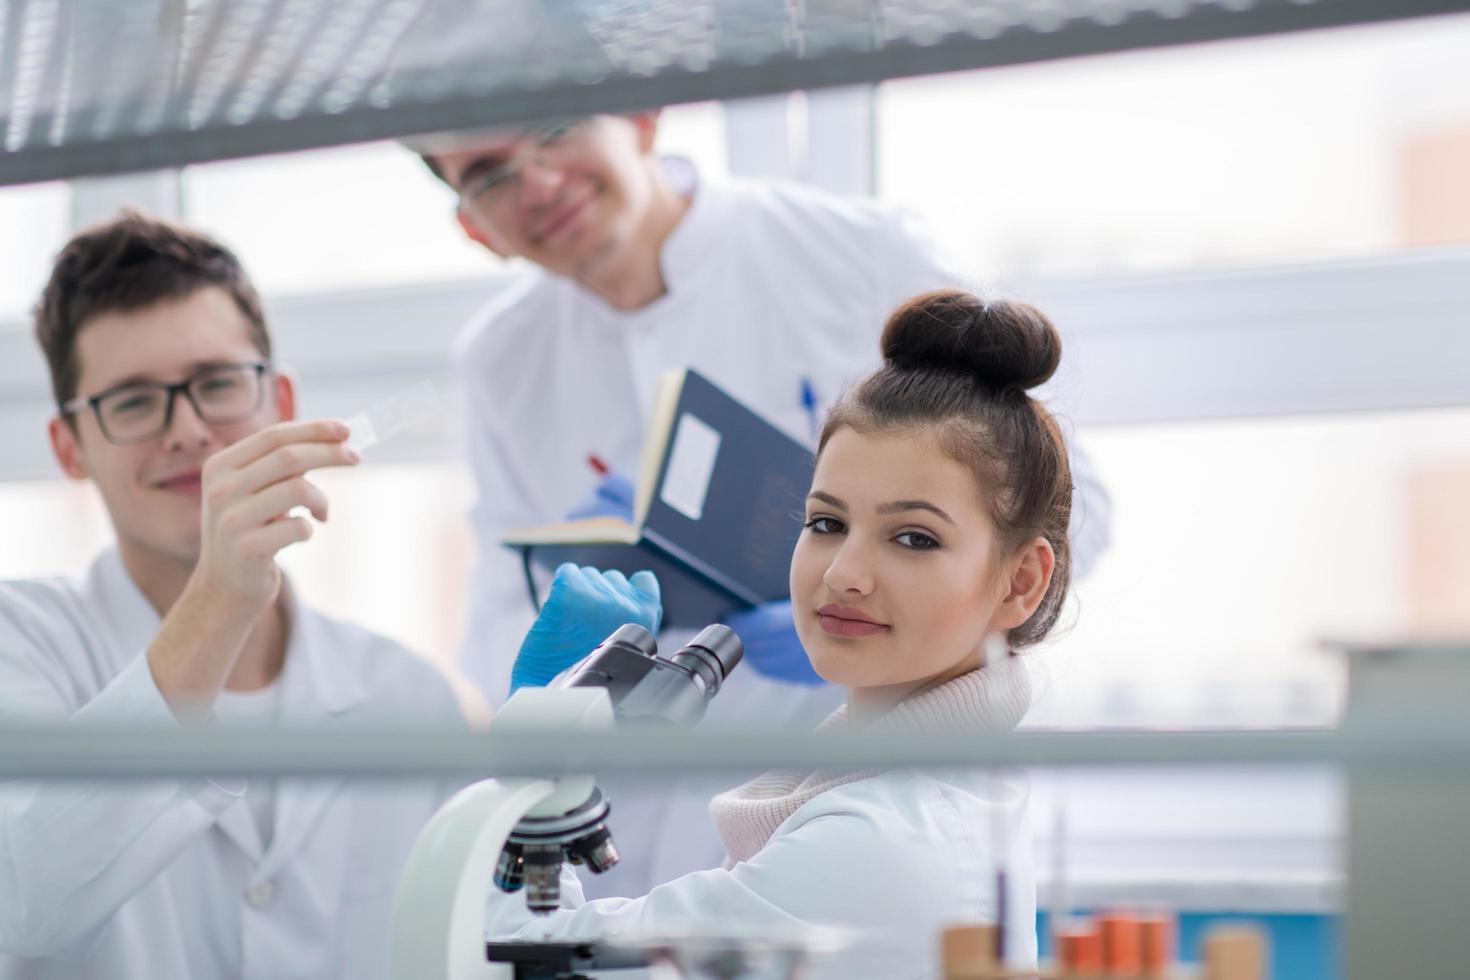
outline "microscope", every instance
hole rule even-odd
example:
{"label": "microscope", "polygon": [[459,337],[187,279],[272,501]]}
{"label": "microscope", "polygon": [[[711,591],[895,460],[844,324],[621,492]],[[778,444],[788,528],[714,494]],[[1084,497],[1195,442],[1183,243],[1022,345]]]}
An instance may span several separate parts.
{"label": "microscope", "polygon": [[[610,805],[590,774],[551,778],[488,779],[461,790],[438,811],[414,843],[395,897],[390,939],[390,980],[504,980],[524,976],[558,976],[487,961],[483,919],[490,887],[524,894],[530,911],[546,915],[560,906],[559,877],[563,861],[601,873],[615,865],[620,856],[606,825]],[[653,635],[638,625],[621,626],[579,663],[544,688],[523,688],[510,698],[491,724],[491,732],[598,732],[622,726],[688,727],[696,724],[744,653],[740,639],[727,626],[710,625],[669,658],[659,656]],[[507,964],[547,962],[535,944],[507,944],[496,958]],[[594,950],[578,961],[593,965]],[[603,966],[633,966],[641,964],[606,962]]]}

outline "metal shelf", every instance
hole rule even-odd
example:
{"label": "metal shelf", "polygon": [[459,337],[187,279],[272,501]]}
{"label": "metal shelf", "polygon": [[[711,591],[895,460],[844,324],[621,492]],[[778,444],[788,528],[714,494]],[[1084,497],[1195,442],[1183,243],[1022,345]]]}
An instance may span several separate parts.
{"label": "metal shelf", "polygon": [[854,83],[958,69],[1007,65],[1082,55],[1464,11],[1464,0],[621,0],[0,0],[0,185],[126,171],[534,119]]}
{"label": "metal shelf", "polygon": [[1070,731],[1010,733],[979,736],[763,735],[688,733],[670,739],[666,732],[544,733],[433,731],[422,728],[329,730],[88,730],[65,725],[0,728],[0,781],[44,779],[127,780],[218,775],[416,779],[479,776],[546,776],[586,772],[663,774],[755,771],[768,768],[881,770],[911,767],[958,768],[1061,766],[1290,767],[1328,765],[1363,773],[1413,773],[1459,785],[1470,770],[1470,728],[1455,724],[1434,726],[1394,724],[1351,730],[1142,732],[1138,731]]}

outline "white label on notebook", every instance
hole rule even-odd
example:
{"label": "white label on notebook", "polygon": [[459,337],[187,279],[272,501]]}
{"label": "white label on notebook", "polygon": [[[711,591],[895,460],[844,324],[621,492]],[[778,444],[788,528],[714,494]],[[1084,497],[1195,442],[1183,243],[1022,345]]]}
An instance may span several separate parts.
{"label": "white label on notebook", "polygon": [[714,469],[721,439],[721,434],[699,418],[687,412],[679,418],[667,468],[660,490],[660,499],[666,504],[692,520],[700,520]]}

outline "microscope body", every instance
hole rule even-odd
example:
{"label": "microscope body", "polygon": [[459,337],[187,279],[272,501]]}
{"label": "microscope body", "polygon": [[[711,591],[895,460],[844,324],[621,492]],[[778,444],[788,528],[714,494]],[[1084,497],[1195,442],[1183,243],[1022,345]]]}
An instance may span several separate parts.
{"label": "microscope body", "polygon": [[[461,790],[436,812],[414,843],[398,886],[390,927],[390,980],[511,980],[512,968],[486,962],[484,943],[485,911],[493,877],[510,836],[527,816],[556,816],[582,806],[596,790],[593,776],[581,775],[552,779],[518,778],[482,780]],[[607,731],[615,727],[611,705],[604,691],[589,688],[569,693],[527,688],[510,700],[495,717],[491,731]]]}
{"label": "microscope body", "polygon": [[658,656],[655,640],[646,630],[632,624],[620,627],[579,664],[552,682],[548,689],[568,690],[590,688],[606,689],[619,724],[693,726],[701,720],[709,702],[744,655],[741,641],[727,626],[709,626],[668,659]]}
{"label": "microscope body", "polygon": [[[434,815],[411,850],[395,899],[390,937],[390,979],[400,980],[510,980],[514,967],[486,962],[484,916],[491,886],[510,893],[524,889],[530,911],[545,914],[559,907],[559,876],[563,861],[587,865],[598,874],[616,863],[619,856],[605,824],[610,808],[591,774],[552,778],[487,779],[461,790]],[[545,688],[522,688],[497,713],[490,732],[598,732],[624,724],[689,726],[696,723],[742,655],[741,642],[726,626],[710,626],[668,660],[657,656],[654,638],[639,626],[622,626],[585,659]]]}

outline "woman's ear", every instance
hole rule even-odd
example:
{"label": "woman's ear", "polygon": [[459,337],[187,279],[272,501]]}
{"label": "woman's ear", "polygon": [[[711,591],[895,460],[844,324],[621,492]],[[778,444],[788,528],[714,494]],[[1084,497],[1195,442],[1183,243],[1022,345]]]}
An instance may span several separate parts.
{"label": "woman's ear", "polygon": [[1007,564],[1009,571],[1008,588],[997,607],[992,624],[993,628],[1003,630],[1013,629],[1025,623],[1035,612],[1045,598],[1055,566],[1055,556],[1049,541],[1039,536],[1025,544]]}

